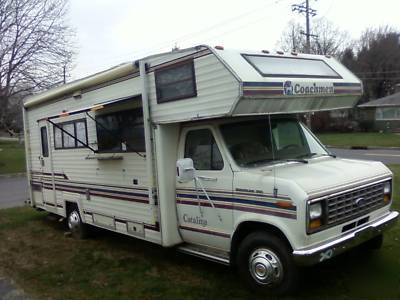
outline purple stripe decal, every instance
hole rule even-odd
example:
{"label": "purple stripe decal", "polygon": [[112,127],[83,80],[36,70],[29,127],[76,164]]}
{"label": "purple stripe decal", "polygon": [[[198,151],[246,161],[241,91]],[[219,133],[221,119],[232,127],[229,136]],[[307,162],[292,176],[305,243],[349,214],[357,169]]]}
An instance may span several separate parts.
{"label": "purple stripe decal", "polygon": [[[122,194],[118,194],[118,191],[100,192],[94,191],[88,188],[90,196],[91,195],[120,200],[141,203],[148,204],[149,200],[147,195],[141,195],[141,197],[146,198],[148,199],[143,199],[137,198],[137,194],[133,193],[127,194],[129,195]],[[57,184],[56,185],[55,189],[59,191],[65,191],[77,193],[86,195],[86,189],[72,187],[63,185],[61,186]],[[52,185],[48,184],[43,184],[43,188],[51,190],[53,189]],[[130,195],[134,197],[129,197]]]}
{"label": "purple stripe decal", "polygon": [[226,238],[230,238],[230,234],[214,231],[209,230],[205,229],[189,227],[185,226],[179,226],[180,229],[197,232],[205,234],[207,234],[222,237]]}
{"label": "purple stripe decal", "polygon": [[[287,200],[291,200],[291,198],[286,195],[282,195],[278,194],[277,197],[271,194],[260,193],[252,192],[248,192],[237,190],[235,190],[233,194],[232,191],[224,190],[217,190],[207,189],[207,192],[212,193],[214,193],[219,194],[217,193],[226,194],[234,197],[237,195],[249,196],[256,197],[266,197],[283,199]],[[196,190],[194,189],[186,188],[182,188],[177,190],[178,193],[185,192],[196,192]]]}
{"label": "purple stripe decal", "polygon": [[335,94],[360,94],[362,93],[361,89],[353,90],[355,89],[339,89],[335,88]]}
{"label": "purple stripe decal", "polygon": [[283,90],[245,90],[244,88],[243,93],[244,96],[259,95],[283,95]]}
{"label": "purple stripe decal", "polygon": [[[297,219],[297,218],[296,214],[292,214],[284,212],[270,210],[265,208],[259,208],[247,206],[248,207],[242,206],[238,206],[231,204],[220,204],[214,203],[215,208],[228,209],[242,211],[257,213],[263,214],[266,215],[270,215],[287,218],[292,219]],[[184,200],[177,198],[176,202],[179,204],[195,206],[198,206],[199,204],[198,202]],[[200,206],[205,207],[212,207],[210,203],[204,202],[200,202],[200,205]]]}

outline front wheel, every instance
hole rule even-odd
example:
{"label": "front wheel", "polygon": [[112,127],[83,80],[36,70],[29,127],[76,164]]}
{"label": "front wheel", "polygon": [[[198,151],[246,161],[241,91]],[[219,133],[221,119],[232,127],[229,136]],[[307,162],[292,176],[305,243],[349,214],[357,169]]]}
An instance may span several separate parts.
{"label": "front wheel", "polygon": [[264,232],[254,232],[249,235],[243,240],[238,249],[237,262],[238,268],[241,275],[249,286],[253,289],[264,294],[271,294],[278,295],[287,294],[293,292],[297,286],[298,276],[298,269],[294,263],[290,254],[290,249],[284,241],[273,235],[268,234]]}

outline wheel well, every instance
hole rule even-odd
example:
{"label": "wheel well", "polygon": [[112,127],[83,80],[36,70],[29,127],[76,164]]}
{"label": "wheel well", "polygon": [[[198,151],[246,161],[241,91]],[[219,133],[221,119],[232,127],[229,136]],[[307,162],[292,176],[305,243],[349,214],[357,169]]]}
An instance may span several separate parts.
{"label": "wheel well", "polygon": [[77,204],[73,202],[66,201],[65,203],[66,207],[66,217],[68,217],[68,215],[72,210],[74,208],[78,208]]}
{"label": "wheel well", "polygon": [[286,243],[289,249],[292,249],[291,244],[283,233],[280,229],[270,224],[260,222],[252,221],[247,221],[240,224],[237,228],[233,236],[231,243],[230,260],[232,265],[236,265],[236,256],[238,247],[245,237],[251,233],[257,231],[262,231],[275,236],[279,238]]}

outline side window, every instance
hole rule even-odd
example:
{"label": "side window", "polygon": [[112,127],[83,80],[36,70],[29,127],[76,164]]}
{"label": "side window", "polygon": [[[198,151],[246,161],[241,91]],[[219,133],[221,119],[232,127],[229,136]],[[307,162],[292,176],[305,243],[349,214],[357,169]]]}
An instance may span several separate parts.
{"label": "side window", "polygon": [[160,103],[193,97],[197,96],[196,83],[195,77],[194,64],[193,60],[189,60],[189,61],[172,66],[156,70],[155,73],[155,79],[157,99],[157,103]]}
{"label": "side window", "polygon": [[44,157],[48,157],[49,155],[48,141],[47,128],[44,126],[40,128],[41,137],[42,155]]}
{"label": "side window", "polygon": [[76,120],[57,124],[58,127],[54,126],[54,143],[55,149],[64,149],[81,148],[85,146],[79,141],[81,141],[87,145],[87,129],[86,120],[80,119],[81,120]]}
{"label": "side window", "polygon": [[191,131],[187,134],[185,144],[185,158],[191,158],[194,163],[194,167],[198,170],[222,170],[224,165],[222,157],[218,147],[212,134],[210,130],[206,129],[200,129]]}
{"label": "side window", "polygon": [[142,108],[138,108],[110,113],[102,115],[96,116],[96,125],[98,148],[99,152],[130,152],[134,151],[141,152],[145,152],[145,145],[144,128]]}

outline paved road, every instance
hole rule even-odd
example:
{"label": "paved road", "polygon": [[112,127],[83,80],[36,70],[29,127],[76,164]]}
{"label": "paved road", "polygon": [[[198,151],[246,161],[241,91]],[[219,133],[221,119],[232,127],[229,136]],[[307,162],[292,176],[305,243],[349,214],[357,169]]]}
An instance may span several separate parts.
{"label": "paved road", "polygon": [[0,177],[0,208],[6,208],[18,206],[23,206],[25,201],[28,197],[28,189],[26,177],[21,176],[19,177]]}
{"label": "paved road", "polygon": [[382,149],[357,150],[347,149],[330,148],[331,152],[335,153],[338,157],[358,159],[380,161],[386,164],[400,164],[400,150]]}

